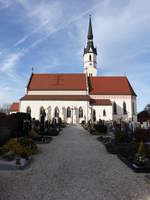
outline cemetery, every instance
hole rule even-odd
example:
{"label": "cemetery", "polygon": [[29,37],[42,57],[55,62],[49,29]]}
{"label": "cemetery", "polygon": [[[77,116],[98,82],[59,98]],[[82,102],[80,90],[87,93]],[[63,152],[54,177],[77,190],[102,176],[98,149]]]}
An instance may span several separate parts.
{"label": "cemetery", "polygon": [[[9,165],[13,166],[12,169],[24,169],[31,161],[33,156],[39,153],[38,145],[43,144],[47,144],[52,141],[53,137],[58,136],[61,130],[66,127],[66,123],[65,123],[59,118],[53,118],[51,121],[45,120],[45,113],[43,112],[41,116],[40,120],[31,119],[30,114],[26,113],[18,113],[20,112],[7,115],[1,114],[0,119],[0,169],[11,169]],[[99,120],[97,123],[90,120],[88,122],[82,121],[81,126],[86,130],[92,135],[97,136],[97,140],[103,143],[108,153],[115,154],[119,157],[118,158],[134,171],[137,172],[150,173],[150,129],[145,129],[138,126],[134,127],[132,123],[128,123],[123,121],[120,123],[109,121]],[[8,167],[5,165],[8,164]]]}
{"label": "cemetery", "polygon": [[95,1],[72,1],[28,0],[0,0],[0,20],[1,24],[0,39],[0,81],[1,85],[0,96],[0,200],[90,200],[150,200],[150,119],[149,60],[150,56],[149,41],[150,1],[146,0],[140,1],[136,0],[120,1],[107,0]]}
{"label": "cemetery", "polygon": [[43,114],[40,121],[32,119],[31,120],[30,114],[26,113],[21,113],[17,112],[19,113],[14,113],[10,115],[1,114],[0,117],[0,170],[11,170],[25,169],[26,166],[31,162],[33,155],[35,155],[39,153],[38,146],[40,144],[47,144],[51,142],[53,136],[58,136],[60,132],[66,125],[62,122],[60,118],[58,119],[54,119],[50,122],[44,120],[44,112]]}
{"label": "cemetery", "polygon": [[134,171],[137,172],[150,173],[150,129],[145,129],[138,126],[137,127],[133,129],[133,127],[131,123],[123,122],[122,121],[120,125],[115,122],[106,122],[101,120],[95,124],[90,121],[86,124],[87,123],[83,122],[82,125],[85,129],[89,131],[90,134],[98,136],[97,140],[103,143],[106,148],[107,152],[112,154],[116,154],[121,161],[122,161],[129,167]]}

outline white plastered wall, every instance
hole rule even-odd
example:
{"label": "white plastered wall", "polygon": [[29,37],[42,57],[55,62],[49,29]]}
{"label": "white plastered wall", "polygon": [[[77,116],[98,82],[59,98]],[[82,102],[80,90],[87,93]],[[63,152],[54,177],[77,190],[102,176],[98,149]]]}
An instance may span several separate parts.
{"label": "white plastered wall", "polygon": [[13,111],[11,112],[10,110],[10,114],[17,113],[17,111]]}
{"label": "white plastered wall", "polygon": [[[91,98],[100,99],[110,99],[112,103],[115,102],[116,102],[117,106],[117,114],[113,114],[112,117],[113,115],[113,120],[117,120],[117,121],[121,119],[121,118],[123,119],[121,120],[128,121],[133,119],[136,123],[137,121],[137,114],[136,101],[136,97],[134,97],[130,95],[90,95]],[[127,103],[126,104],[127,115],[126,113],[124,116],[123,112],[123,102]],[[134,107],[135,113],[133,113],[132,104],[133,101],[134,103]]]}
{"label": "white plastered wall", "polygon": [[[68,123],[72,123],[73,120],[73,123],[80,123],[84,120],[87,121],[89,120],[88,115],[89,117],[88,110],[88,101],[70,101],[46,100],[43,101],[39,100],[33,101],[35,100],[21,100],[20,103],[20,112],[26,112],[27,107],[30,106],[31,108],[31,117],[36,119],[40,119],[40,108],[43,106],[45,110],[46,114],[46,119],[52,119],[54,116],[54,111],[56,106],[58,107],[59,111],[59,115],[62,119],[64,121]],[[67,118],[67,109],[68,105],[71,109],[74,108],[71,111],[71,117],[69,118]],[[82,107],[83,111],[83,118],[79,118],[79,107]]]}
{"label": "white plastered wall", "polygon": [[31,90],[26,93],[29,95],[86,95],[87,93],[87,91],[78,91],[80,90],[76,91],[77,90],[73,91],[61,90],[55,91],[57,90],[52,91],[51,89],[51,91],[47,91],[35,90],[36,91]]}
{"label": "white plastered wall", "polygon": [[[134,96],[132,96],[132,101],[131,99],[132,105],[132,113],[133,121],[137,122],[137,104],[136,97]],[[133,109],[133,107],[134,107],[134,108]]]}
{"label": "white plastered wall", "polygon": [[[87,73],[89,77],[89,74],[92,74],[92,76],[97,76],[97,58],[96,54],[92,53],[88,53],[84,54],[84,73]],[[90,61],[89,56],[91,56],[91,60]]]}
{"label": "white plastered wall", "polygon": [[[91,109],[95,110],[96,114],[96,121],[99,121],[99,119],[103,120],[108,121],[112,120],[112,105],[106,105],[104,106],[96,105],[91,107],[93,108]],[[105,110],[106,114],[107,115],[103,116],[103,110]]]}

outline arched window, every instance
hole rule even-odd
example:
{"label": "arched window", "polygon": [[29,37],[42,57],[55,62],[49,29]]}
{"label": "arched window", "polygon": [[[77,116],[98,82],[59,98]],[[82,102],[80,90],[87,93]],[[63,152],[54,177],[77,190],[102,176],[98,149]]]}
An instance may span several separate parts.
{"label": "arched window", "polygon": [[113,114],[117,114],[117,106],[115,101],[113,104]]}
{"label": "arched window", "polygon": [[26,114],[27,113],[31,115],[31,109],[29,105],[26,110]]}
{"label": "arched window", "polygon": [[125,101],[124,103],[123,101],[123,114],[127,114],[126,105]]}
{"label": "arched window", "polygon": [[40,108],[40,116],[45,115],[45,110],[43,106]]}
{"label": "arched window", "polygon": [[103,112],[103,116],[106,116],[106,110],[104,108]]}
{"label": "arched window", "polygon": [[89,57],[89,61],[93,60],[92,59],[90,54]]}
{"label": "arched window", "polygon": [[83,110],[81,106],[79,109],[79,118],[83,118]]}
{"label": "arched window", "polygon": [[55,117],[59,118],[59,110],[57,106],[55,109]]}
{"label": "arched window", "polygon": [[96,112],[97,111],[93,110],[93,120],[95,123],[96,119]]}
{"label": "arched window", "polygon": [[67,118],[70,118],[71,116],[71,108],[69,106],[67,109]]}
{"label": "arched window", "polygon": [[[40,122],[43,124],[44,124],[46,113],[44,108],[43,105],[40,109]],[[45,125],[43,125],[43,126],[44,126]]]}

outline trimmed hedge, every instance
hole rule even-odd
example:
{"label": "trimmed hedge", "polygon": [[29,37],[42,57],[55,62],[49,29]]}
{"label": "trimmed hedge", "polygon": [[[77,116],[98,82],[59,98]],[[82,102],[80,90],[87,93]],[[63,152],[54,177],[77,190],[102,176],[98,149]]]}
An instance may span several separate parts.
{"label": "trimmed hedge", "polygon": [[11,132],[9,128],[5,127],[0,127],[0,146],[4,145],[8,140],[11,136]]}
{"label": "trimmed hedge", "polygon": [[30,122],[31,120],[31,118],[29,114],[27,113],[14,113],[10,115],[4,115],[0,117],[0,127],[6,127],[11,130],[11,137],[18,137],[25,136],[26,133],[24,121],[27,120]]}

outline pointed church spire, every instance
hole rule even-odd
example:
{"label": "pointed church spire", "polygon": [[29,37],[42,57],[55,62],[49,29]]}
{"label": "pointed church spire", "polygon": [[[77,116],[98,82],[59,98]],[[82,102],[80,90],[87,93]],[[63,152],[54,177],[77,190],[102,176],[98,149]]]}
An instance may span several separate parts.
{"label": "pointed church spire", "polygon": [[92,25],[91,18],[91,14],[90,16],[89,23],[88,36],[88,40],[92,40],[93,38]]}
{"label": "pointed church spire", "polygon": [[97,50],[94,46],[93,37],[92,25],[91,18],[91,14],[89,20],[88,37],[87,35],[87,37],[88,39],[86,48],[84,48],[84,54],[91,52],[95,53],[96,54],[97,54]]}
{"label": "pointed church spire", "polygon": [[85,48],[84,49],[84,73],[88,75],[86,76],[97,76],[97,50],[94,46],[93,37],[92,24],[91,20],[91,16],[90,14],[89,21],[88,33],[87,37],[88,41],[87,39],[87,44]]}

